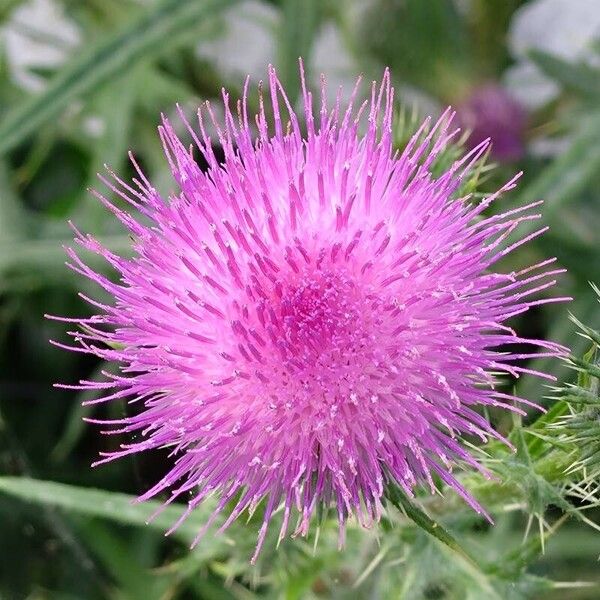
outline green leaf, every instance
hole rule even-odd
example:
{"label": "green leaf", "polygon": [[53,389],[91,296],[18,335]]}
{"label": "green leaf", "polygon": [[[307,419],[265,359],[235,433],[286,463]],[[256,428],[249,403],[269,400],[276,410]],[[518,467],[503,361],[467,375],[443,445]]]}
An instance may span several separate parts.
{"label": "green leaf", "polygon": [[102,122],[103,132],[94,142],[92,148],[92,159],[89,167],[88,180],[81,199],[71,218],[82,230],[92,230],[99,234],[102,230],[101,224],[112,214],[100,202],[87,191],[89,187],[95,187],[98,183],[98,172],[104,172],[105,163],[117,173],[121,170],[127,159],[130,132],[134,115],[136,95],[142,93],[145,88],[142,73],[150,69],[146,64],[131,69],[127,77],[121,77],[105,87],[91,99],[90,113]]}
{"label": "green leaf", "polygon": [[[473,55],[469,51],[468,37],[465,31],[467,20],[462,18],[456,4],[445,0],[430,0],[426,2],[419,0],[376,0],[368,3],[357,26],[357,35],[361,36],[359,51],[363,53],[367,52],[392,69],[394,75],[405,83],[414,85],[438,97],[447,98],[457,97],[466,92],[470,84]],[[340,2],[341,20],[347,20],[343,7],[346,3]]]}
{"label": "green leaf", "polygon": [[568,62],[554,55],[537,50],[531,50],[529,56],[543,72],[566,89],[575,93],[595,99],[600,99],[600,71],[584,63]]}
{"label": "green leaf", "polygon": [[[568,150],[555,159],[553,163],[542,171],[540,175],[530,183],[518,199],[521,205],[542,199],[545,201],[544,210],[544,217],[546,221],[557,221],[564,218],[562,212],[567,204],[577,199],[579,193],[583,191],[597,174],[600,167],[600,145],[597,141],[600,137],[600,113],[596,113],[581,122],[579,131]],[[529,221],[522,224],[519,229],[520,236],[525,236],[540,225],[535,221]]]}
{"label": "green leaf", "polygon": [[[577,384],[586,387],[590,386],[591,378],[600,378],[600,367],[596,366],[593,362],[589,362],[586,360],[582,360],[575,356],[571,356],[570,360],[577,368],[577,370],[581,372],[582,376],[581,382]],[[594,346],[586,355],[593,359],[596,354],[596,349]]]}
{"label": "green leaf", "polygon": [[[173,107],[177,102],[188,101],[197,98],[197,92],[190,83],[171,74],[155,66],[152,66],[141,69],[138,75],[138,84],[141,91],[136,98],[136,104],[155,118],[159,111],[165,107]],[[156,135],[155,128],[152,133]]]}
{"label": "green leaf", "polygon": [[494,574],[509,579],[514,579],[521,573],[541,554],[545,551],[545,547],[548,539],[555,535],[567,519],[563,516],[546,531],[538,535],[530,537],[517,547],[508,551],[490,567],[490,571]]}
{"label": "green leaf", "polygon": [[28,216],[25,212],[19,198],[13,189],[12,183],[7,166],[4,161],[0,161],[0,244],[4,242],[8,242],[12,243],[20,238],[24,237],[28,220]]}
{"label": "green leaf", "polygon": [[575,316],[571,315],[571,319],[583,332],[587,338],[593,341],[600,349],[600,332],[597,331],[587,326],[578,319]]}
{"label": "green leaf", "polygon": [[458,542],[452,535],[437,522],[427,515],[422,509],[415,505],[397,485],[389,482],[386,489],[386,497],[402,512],[419,527],[447,546],[476,568],[480,568],[477,562]]}
{"label": "green leaf", "polygon": [[[175,574],[159,574],[152,572],[148,573],[148,566],[140,564],[140,557],[136,555],[132,540],[126,541],[108,528],[97,521],[84,519],[79,522],[75,521],[79,536],[119,586],[114,598],[125,600],[140,598],[147,600],[159,600],[166,597],[166,592],[172,584]],[[152,544],[152,540],[146,539],[146,544]]]}
{"label": "green leaf", "polygon": [[311,48],[318,28],[320,17],[320,0],[283,0],[282,9],[283,23],[280,31],[279,50],[279,73],[289,98],[293,104],[297,97],[300,90],[300,84],[298,74],[298,59],[302,56],[306,69],[310,64],[310,58]]}
{"label": "green leaf", "polygon": [[[181,517],[183,510],[182,505],[170,505],[149,522],[149,517],[163,506],[158,500],[135,504],[135,497],[125,494],[90,488],[84,488],[65,484],[22,477],[0,477],[0,492],[28,502],[57,507],[69,512],[105,519],[126,525],[147,527],[164,533]],[[174,531],[173,536],[188,542],[195,537],[210,516],[212,510],[209,501],[192,511],[188,518]],[[224,546],[225,541],[223,535],[202,544],[202,549],[215,553]]]}
{"label": "green leaf", "polygon": [[9,17],[11,13],[16,7],[25,2],[25,0],[2,0],[0,3],[0,21],[4,21]]}
{"label": "green leaf", "polygon": [[162,0],[153,8],[112,36],[103,39],[69,63],[52,79],[43,93],[33,97],[7,115],[0,125],[0,154],[12,149],[40,127],[53,119],[74,100],[93,91],[116,75],[124,73],[134,65],[144,61],[148,61],[180,44],[207,19],[221,12],[238,0]]}
{"label": "green leaf", "polygon": [[[0,273],[17,268],[26,269],[43,269],[54,268],[62,273],[66,273],[64,263],[67,258],[62,245],[73,245],[72,239],[47,238],[47,239],[30,240],[19,243],[0,243]],[[131,254],[131,239],[125,235],[99,237],[99,241],[107,248],[114,252],[122,255]],[[86,263],[93,267],[106,264],[103,258],[95,254],[90,254],[86,256]]]}

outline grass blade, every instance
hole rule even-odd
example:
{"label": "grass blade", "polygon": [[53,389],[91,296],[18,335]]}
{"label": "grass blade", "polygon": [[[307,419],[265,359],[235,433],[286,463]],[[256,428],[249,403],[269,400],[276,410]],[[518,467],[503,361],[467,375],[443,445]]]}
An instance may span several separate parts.
{"label": "grass blade", "polygon": [[[22,477],[2,476],[0,480],[0,492],[27,502],[56,507],[68,512],[105,519],[125,525],[144,526],[162,532],[167,531],[181,515],[184,509],[182,505],[169,505],[149,523],[147,519],[163,505],[158,501],[149,501],[139,504],[134,503],[136,497],[125,494],[90,488],[79,487],[65,484]],[[197,507],[172,535],[186,541],[193,539],[209,517],[211,510],[208,502],[202,506]],[[202,545],[221,546],[214,540]]]}
{"label": "grass blade", "polygon": [[[67,258],[63,246],[73,246],[72,238],[44,238],[12,243],[0,243],[0,274],[15,269],[53,269],[62,273],[68,272],[64,265]],[[114,252],[124,255],[128,255],[132,252],[131,248],[132,244],[131,239],[126,235],[113,235],[99,238],[101,243]],[[100,267],[107,263],[97,255],[91,254],[85,258],[91,267]]]}
{"label": "grass blade", "polygon": [[50,82],[44,92],[33,97],[7,115],[0,125],[0,154],[5,153],[19,144],[40,127],[54,118],[75,99],[88,94],[116,75],[123,73],[134,65],[151,59],[180,44],[188,33],[195,31],[204,20],[214,16],[233,4],[237,0],[162,0],[155,7],[114,35],[104,39],[64,67]]}
{"label": "grass blade", "polygon": [[568,90],[572,91],[577,94],[596,100],[600,99],[600,71],[584,63],[569,62],[551,54],[536,50],[532,50],[529,54],[530,57],[543,72],[562,86]]}
{"label": "grass blade", "polygon": [[[600,114],[596,112],[582,123],[578,134],[567,151],[557,157],[551,165],[544,169],[538,177],[531,182],[519,197],[519,203],[523,205],[541,199],[545,200],[544,211],[544,217],[545,221],[551,222],[562,218],[562,211],[567,204],[576,200],[578,196],[591,182],[600,168],[600,145],[598,141],[600,134]],[[522,238],[537,228],[537,222],[529,221],[520,226],[519,233]]]}
{"label": "grass blade", "polygon": [[300,83],[298,75],[298,59],[302,56],[306,68],[310,68],[310,59],[311,49],[319,26],[321,6],[319,0],[284,0],[282,6],[282,13],[283,21],[279,41],[279,73],[287,93],[293,104],[300,91]]}

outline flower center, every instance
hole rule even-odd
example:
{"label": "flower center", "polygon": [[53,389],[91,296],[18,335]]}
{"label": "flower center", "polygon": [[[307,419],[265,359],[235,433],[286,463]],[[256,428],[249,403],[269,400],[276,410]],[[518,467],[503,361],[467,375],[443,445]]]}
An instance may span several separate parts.
{"label": "flower center", "polygon": [[306,367],[322,360],[324,355],[345,355],[353,352],[367,343],[368,331],[364,330],[365,304],[352,279],[344,273],[323,273],[315,272],[302,278],[294,285],[284,291],[280,304],[282,320],[282,331],[288,353],[302,362]]}
{"label": "flower center", "polygon": [[278,405],[312,412],[325,410],[333,418],[339,405],[355,404],[372,397],[373,379],[378,379],[381,365],[386,362],[381,338],[384,317],[380,302],[362,283],[358,286],[353,273],[341,269],[331,270],[312,269],[299,274],[280,289],[280,294],[274,293],[267,311],[270,315],[263,326],[275,348],[262,354],[265,359],[257,373],[262,383],[258,386]]}

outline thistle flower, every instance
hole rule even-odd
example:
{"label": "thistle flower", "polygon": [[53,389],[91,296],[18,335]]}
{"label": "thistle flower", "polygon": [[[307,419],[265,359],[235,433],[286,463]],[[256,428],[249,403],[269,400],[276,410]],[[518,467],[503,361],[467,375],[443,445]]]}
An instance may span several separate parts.
{"label": "thistle flower", "polygon": [[[545,227],[507,246],[504,242],[520,223],[540,217],[530,212],[539,202],[486,218],[482,212],[516,181],[478,203],[458,195],[459,186],[489,146],[485,140],[436,179],[429,169],[454,137],[449,111],[432,127],[427,120],[399,155],[392,148],[393,92],[387,70],[380,86],[373,85],[370,99],[355,109],[360,79],[347,108],[327,106],[324,80],[318,114],[302,73],[303,126],[294,112],[272,67],[269,81],[273,129],[269,125],[261,93],[255,140],[247,112],[248,80],[236,112],[230,111],[228,95],[224,90],[225,122],[220,126],[206,105],[226,158],[221,165],[215,157],[200,109],[197,131],[179,111],[195,145],[209,165],[204,173],[165,117],[159,131],[178,192],[163,200],[131,156],[138,177],[130,185],[114,174],[103,183],[141,215],[139,219],[98,193],[98,198],[117,216],[133,237],[134,258],[123,258],[76,229],[76,241],[85,249],[104,257],[120,277],[117,282],[87,266],[73,249],[68,249],[72,268],[104,289],[114,300],[107,304],[88,298],[99,314],[77,320],[76,347],[59,345],[120,364],[120,375],[107,373],[105,382],[81,381],[76,389],[100,390],[105,394],[94,402],[129,401],[136,413],[120,420],[90,420],[110,427],[110,433],[129,436],[130,442],[104,454],[97,464],[159,448],[171,449],[172,467],[140,500],[170,491],[169,501],[188,497],[187,515],[209,495],[218,496],[215,512],[197,539],[222,511],[228,512],[222,530],[243,512],[263,508],[255,559],[277,508],[281,508],[280,540],[295,519],[295,534],[306,535],[317,508],[330,505],[336,509],[342,545],[346,520],[353,514],[364,527],[379,519],[387,481],[393,481],[411,496],[416,485],[444,481],[478,512],[484,512],[451,471],[458,464],[485,472],[461,441],[463,435],[503,439],[476,409],[489,405],[519,412],[524,401],[498,390],[492,372],[517,376],[530,370],[513,362],[527,357],[559,355],[563,349],[551,342],[521,338],[503,322],[531,307],[561,298],[532,299],[533,295],[553,285],[558,269],[547,270],[554,258],[508,275],[491,271],[497,261],[544,231]],[[497,351],[503,344],[531,344],[531,352]]]}
{"label": "thistle flower", "polygon": [[525,152],[524,134],[527,122],[527,118],[524,108],[499,85],[494,83],[488,83],[473,90],[467,99],[457,107],[457,116],[462,128],[470,130],[469,142],[473,147],[490,137],[492,141],[492,156],[499,161],[513,161],[521,159]]}

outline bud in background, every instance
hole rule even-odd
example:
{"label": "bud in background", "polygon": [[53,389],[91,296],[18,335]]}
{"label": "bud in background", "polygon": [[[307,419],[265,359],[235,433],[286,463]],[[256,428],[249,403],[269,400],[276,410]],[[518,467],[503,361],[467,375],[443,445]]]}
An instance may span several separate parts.
{"label": "bud in background", "polygon": [[457,108],[457,118],[462,128],[472,132],[467,142],[473,148],[489,137],[492,141],[491,154],[494,159],[501,162],[509,162],[519,160],[525,154],[524,133],[527,121],[527,116],[523,106],[510,96],[506,90],[492,81],[472,89],[470,94]]}

